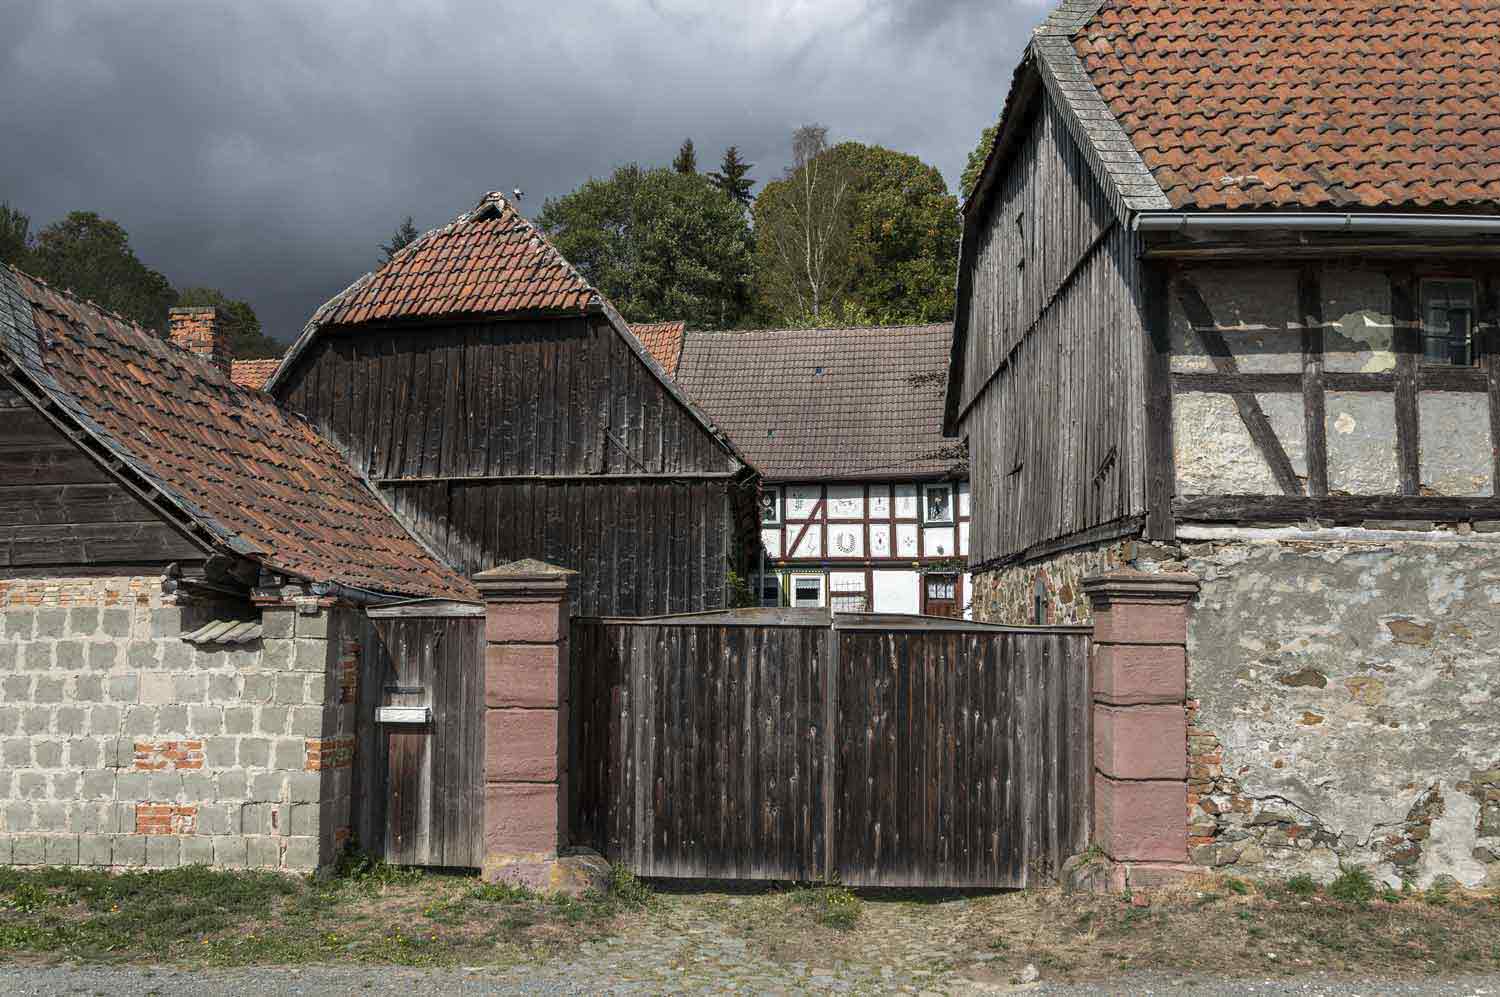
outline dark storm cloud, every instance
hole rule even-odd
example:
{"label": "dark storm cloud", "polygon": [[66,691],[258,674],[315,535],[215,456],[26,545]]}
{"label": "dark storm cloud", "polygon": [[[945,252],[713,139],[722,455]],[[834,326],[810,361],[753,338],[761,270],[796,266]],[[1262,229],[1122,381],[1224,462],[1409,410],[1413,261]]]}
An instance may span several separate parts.
{"label": "dark storm cloud", "polygon": [[526,190],[525,211],[625,161],[666,162],[686,135],[695,139],[702,168],[711,168],[726,144],[737,143],[759,181],[777,176],[788,158],[790,130],[807,120],[825,123],[836,137],[876,142],[919,155],[955,183],[981,128],[997,115],[1019,50],[1046,8],[1033,0],[782,0],[736,5],[678,0],[521,3],[420,0],[239,0],[233,3],[144,0],[8,0],[0,19],[0,198],[29,211],[38,227],[72,209],[94,209],[125,224],[140,256],[180,286],[208,284],[253,301],[271,334],[289,339],[315,307],[375,263],[378,246],[407,212],[424,228],[444,223],[491,188]]}

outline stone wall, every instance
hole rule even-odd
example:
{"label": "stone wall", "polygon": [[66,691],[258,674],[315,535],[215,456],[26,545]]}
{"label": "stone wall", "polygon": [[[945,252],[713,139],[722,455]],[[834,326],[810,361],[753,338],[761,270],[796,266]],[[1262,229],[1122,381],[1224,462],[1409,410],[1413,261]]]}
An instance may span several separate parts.
{"label": "stone wall", "polygon": [[978,573],[972,576],[973,620],[1012,625],[1036,624],[1035,599],[1038,593],[1042,594],[1044,619],[1039,622],[1049,625],[1085,624],[1091,622],[1091,610],[1083,586],[1084,579],[1120,568],[1129,561],[1134,546],[1125,540],[1070,551],[1031,563]]}
{"label": "stone wall", "polygon": [[[296,605],[177,605],[154,576],[0,581],[0,863],[166,868],[182,864],[311,870],[329,862],[348,833],[356,645],[348,611],[311,599]],[[180,637],[210,619],[253,618],[259,611],[264,637],[244,646],[193,646]]]}

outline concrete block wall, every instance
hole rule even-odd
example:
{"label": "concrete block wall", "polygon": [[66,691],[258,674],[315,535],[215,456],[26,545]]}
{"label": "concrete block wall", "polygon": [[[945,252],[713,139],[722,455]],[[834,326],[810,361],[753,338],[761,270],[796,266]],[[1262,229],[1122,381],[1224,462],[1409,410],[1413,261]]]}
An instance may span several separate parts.
{"label": "concrete block wall", "polygon": [[348,833],[354,714],[353,678],[358,651],[345,610],[316,600],[260,608],[265,636],[245,646],[193,646],[181,634],[211,619],[258,612],[250,606],[178,605],[162,594],[160,577],[0,580],[0,863],[165,868],[191,863],[309,871],[331,861]]}

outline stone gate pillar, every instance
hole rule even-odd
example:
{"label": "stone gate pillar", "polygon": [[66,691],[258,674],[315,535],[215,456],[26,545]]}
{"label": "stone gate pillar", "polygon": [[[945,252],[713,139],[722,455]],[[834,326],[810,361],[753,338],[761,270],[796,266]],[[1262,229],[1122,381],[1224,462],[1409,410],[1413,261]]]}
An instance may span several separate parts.
{"label": "stone gate pillar", "polygon": [[1112,888],[1151,885],[1187,872],[1187,800],[1186,645],[1188,609],[1200,586],[1192,574],[1122,570],[1087,579],[1083,586],[1091,601],[1094,619],[1093,702],[1095,775],[1094,841],[1113,863]]}
{"label": "stone gate pillar", "polygon": [[559,850],[567,845],[567,745],[569,684],[568,635],[574,572],[533,560],[521,560],[473,576],[486,604],[484,763],[484,878],[503,879],[541,888],[553,887]]}

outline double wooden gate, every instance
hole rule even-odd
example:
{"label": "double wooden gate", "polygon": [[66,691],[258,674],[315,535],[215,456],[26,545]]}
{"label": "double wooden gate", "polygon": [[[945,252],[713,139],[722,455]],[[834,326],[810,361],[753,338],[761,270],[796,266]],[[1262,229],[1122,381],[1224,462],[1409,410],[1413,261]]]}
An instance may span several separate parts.
{"label": "double wooden gate", "polygon": [[999,628],[945,619],[770,610],[636,620],[574,620],[571,639],[570,787],[573,839],[646,876],[839,881],[852,885],[1025,886],[1033,877],[1049,875],[1088,843],[1092,765],[1088,628]]}

